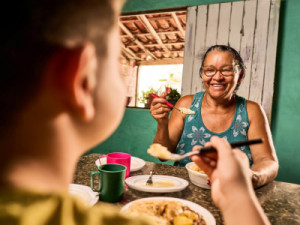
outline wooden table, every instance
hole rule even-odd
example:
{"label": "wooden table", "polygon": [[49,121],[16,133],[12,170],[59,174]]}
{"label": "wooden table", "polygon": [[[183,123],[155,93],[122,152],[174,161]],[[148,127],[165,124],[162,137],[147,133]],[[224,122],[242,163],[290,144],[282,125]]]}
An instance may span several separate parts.
{"label": "wooden table", "polygon": [[[255,191],[258,198],[272,225],[293,225],[300,224],[300,185],[282,182],[274,181],[260,188]],[[188,200],[197,203],[211,212],[215,218],[218,225],[223,223],[221,214],[217,207],[213,203],[210,194],[210,190],[201,188],[191,183],[189,179],[187,170],[184,168],[149,162],[146,162],[146,165],[140,170],[135,172],[131,172],[130,176],[149,174],[151,170],[155,170],[156,174],[174,176],[182,178],[190,182],[189,183],[188,187],[182,191],[171,193],[150,193],[138,191],[126,187],[123,201],[118,204],[125,204],[131,201],[145,197],[162,196],[174,197]],[[74,178],[74,183],[90,186],[90,172],[98,170],[94,162],[98,159],[99,154],[89,154],[81,157],[80,161],[78,162],[76,172]]]}

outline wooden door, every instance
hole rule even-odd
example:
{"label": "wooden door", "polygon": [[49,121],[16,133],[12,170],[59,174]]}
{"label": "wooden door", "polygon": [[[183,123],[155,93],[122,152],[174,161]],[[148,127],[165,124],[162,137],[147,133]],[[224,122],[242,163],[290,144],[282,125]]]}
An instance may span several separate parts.
{"label": "wooden door", "polygon": [[229,45],[237,50],[243,59],[246,67],[245,77],[237,93],[239,95],[261,104],[266,113],[269,120],[271,119],[271,114],[274,84],[276,51],[277,43],[279,15],[280,0],[250,0],[207,5],[202,5],[188,8],[185,44],[182,91],[182,95],[193,94],[203,90],[202,83],[199,73],[199,69],[202,61],[202,57],[208,47],[217,44]]}

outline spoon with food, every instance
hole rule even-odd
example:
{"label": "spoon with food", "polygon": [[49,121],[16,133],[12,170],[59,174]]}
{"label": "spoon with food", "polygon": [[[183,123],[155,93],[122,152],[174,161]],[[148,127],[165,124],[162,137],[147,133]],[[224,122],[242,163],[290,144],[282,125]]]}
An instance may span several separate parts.
{"label": "spoon with food", "polygon": [[[176,107],[172,104],[166,100],[165,99],[165,104],[171,108],[173,109],[173,108],[184,114],[188,115],[193,114],[195,114],[195,111],[192,110],[187,108],[181,107],[178,108]],[[152,93],[151,96],[154,98],[161,98],[155,94]]]}
{"label": "spoon with food", "polygon": [[195,154],[198,154],[198,152],[194,151],[189,152],[183,155],[171,153],[167,148],[157,143],[154,143],[148,148],[147,153],[154,157],[164,160],[168,160],[179,161],[184,158]]}
{"label": "spoon with food", "polygon": [[[157,143],[154,143],[148,148],[147,153],[153,156],[154,157],[164,160],[168,160],[179,161],[185,158],[193,155],[207,153],[212,152],[216,152],[216,149],[212,147],[204,147],[196,151],[191,151],[182,155],[178,154],[171,153],[167,148]],[[235,142],[230,143],[231,147],[233,148],[240,147],[248,145],[257,144],[261,143],[264,141],[261,139],[252,139],[254,140],[250,140]]]}

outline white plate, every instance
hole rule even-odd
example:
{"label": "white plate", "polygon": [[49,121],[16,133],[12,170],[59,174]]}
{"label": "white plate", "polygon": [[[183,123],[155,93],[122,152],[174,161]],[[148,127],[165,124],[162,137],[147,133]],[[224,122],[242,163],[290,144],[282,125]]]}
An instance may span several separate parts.
{"label": "white plate", "polygon": [[[135,157],[132,156],[131,159],[130,171],[132,172],[137,171],[143,168],[145,164],[145,161],[142,159]],[[107,157],[102,157],[100,160],[101,161],[101,165],[105,164],[107,163],[106,158]],[[98,167],[100,166],[99,159],[98,158],[95,162],[96,166]]]}
{"label": "white plate", "polygon": [[80,199],[80,200],[86,204],[86,206],[92,206],[98,202],[99,196],[98,192],[94,192],[90,187],[84,185],[74,184],[70,184],[69,187],[69,193],[73,196]]}
{"label": "white plate", "polygon": [[180,191],[184,189],[188,186],[189,182],[185,180],[177,177],[161,175],[153,175],[152,179],[154,184],[157,182],[160,182],[173,183],[173,186],[169,187],[153,187],[145,185],[147,180],[149,177],[149,175],[140,175],[138,176],[133,176],[126,179],[125,181],[128,186],[133,189],[146,192],[159,193],[166,193]]}
{"label": "white plate", "polygon": [[177,198],[169,197],[147,197],[149,198],[144,198],[133,201],[129,203],[122,207],[121,212],[126,210],[130,208],[132,204],[136,202],[149,201],[149,200],[153,201],[157,200],[174,201],[178,201],[182,203],[183,205],[187,206],[192,210],[203,216],[204,220],[206,221],[207,225],[216,225],[216,223],[215,219],[211,213],[208,210],[201,206],[195,203],[190,201]]}

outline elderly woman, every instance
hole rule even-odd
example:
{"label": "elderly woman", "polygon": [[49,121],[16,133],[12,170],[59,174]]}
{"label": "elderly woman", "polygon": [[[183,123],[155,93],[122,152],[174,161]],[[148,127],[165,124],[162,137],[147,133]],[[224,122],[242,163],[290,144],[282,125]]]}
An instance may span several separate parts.
{"label": "elderly woman", "polygon": [[[211,136],[218,136],[232,142],[250,139],[262,138],[264,143],[240,148],[247,156],[249,160],[249,176],[251,177],[254,187],[259,187],[271,181],[277,176],[278,168],[278,161],[273,144],[270,130],[266,116],[262,108],[257,103],[247,100],[237,95],[236,92],[244,76],[244,64],[238,52],[229,46],[220,45],[216,45],[209,48],[204,56],[200,70],[200,74],[205,88],[205,92],[200,92],[193,95],[184,96],[176,103],[176,107],[180,107],[189,108],[196,113],[192,115],[186,115],[174,109],[169,119],[170,108],[164,102],[164,96],[154,99],[151,105],[150,111],[152,115],[158,122],[156,135],[153,141],[167,147],[170,151],[182,154],[191,150],[194,145],[203,145],[210,140]],[[188,157],[175,165],[183,166],[191,160]]]}

